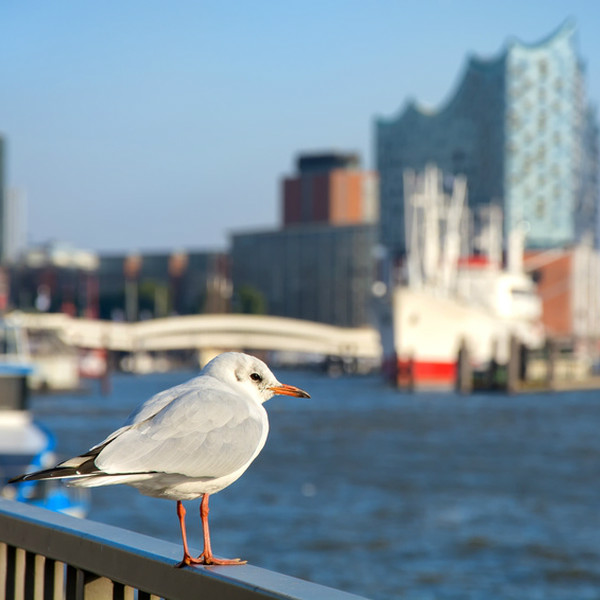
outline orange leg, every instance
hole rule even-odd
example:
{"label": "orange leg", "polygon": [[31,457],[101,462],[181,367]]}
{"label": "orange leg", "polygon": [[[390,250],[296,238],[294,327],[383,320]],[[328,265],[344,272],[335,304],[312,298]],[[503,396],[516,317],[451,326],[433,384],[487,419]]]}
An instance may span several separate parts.
{"label": "orange leg", "polygon": [[209,495],[205,494],[202,498],[200,506],[200,513],[202,525],[204,541],[204,550],[200,556],[194,558],[190,555],[187,540],[185,521],[186,511],[181,501],[177,501],[177,513],[180,523],[184,553],[182,561],[175,566],[179,568],[186,566],[199,564],[206,565],[235,565],[246,564],[246,561],[238,559],[224,559],[216,558],[212,553],[208,520],[209,509],[208,504]]}
{"label": "orange leg", "polygon": [[212,552],[210,537],[208,518],[209,512],[209,508],[208,504],[209,498],[209,494],[204,494],[200,506],[200,513],[202,525],[204,542],[204,552],[197,558],[202,560],[202,564],[209,565],[237,565],[244,564],[248,561],[244,561],[238,558],[234,559],[220,559],[215,557]]}
{"label": "orange leg", "polygon": [[187,540],[185,521],[186,510],[181,501],[177,501],[177,514],[179,519],[181,531],[184,553],[182,561],[176,565],[177,568],[181,568],[185,566],[196,564],[204,564],[202,557],[202,555],[196,559],[190,555]]}

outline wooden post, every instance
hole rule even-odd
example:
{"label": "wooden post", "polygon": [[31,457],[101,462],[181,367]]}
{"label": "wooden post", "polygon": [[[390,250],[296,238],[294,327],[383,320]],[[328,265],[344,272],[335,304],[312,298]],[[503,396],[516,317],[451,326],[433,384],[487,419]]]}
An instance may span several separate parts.
{"label": "wooden post", "polygon": [[549,389],[554,389],[556,378],[557,343],[555,339],[549,338],[546,345],[547,361],[546,383]]}
{"label": "wooden post", "polygon": [[498,339],[494,338],[491,345],[491,357],[486,373],[486,387],[488,391],[497,390],[499,386],[498,375],[498,367],[499,367],[497,359],[498,353],[498,346],[499,344]]}
{"label": "wooden post", "polygon": [[518,392],[519,388],[520,377],[519,377],[521,369],[520,370],[521,357],[520,344],[517,338],[513,334],[510,338],[509,347],[509,359],[507,369],[507,393],[512,394]]}
{"label": "wooden post", "polygon": [[468,348],[465,340],[463,339],[460,345],[457,358],[457,373],[456,388],[458,393],[465,394],[469,394],[472,392],[473,384],[473,371],[470,359]]}
{"label": "wooden post", "polygon": [[408,385],[407,387],[408,391],[413,392],[416,390],[415,363],[414,356],[411,354],[408,361]]}

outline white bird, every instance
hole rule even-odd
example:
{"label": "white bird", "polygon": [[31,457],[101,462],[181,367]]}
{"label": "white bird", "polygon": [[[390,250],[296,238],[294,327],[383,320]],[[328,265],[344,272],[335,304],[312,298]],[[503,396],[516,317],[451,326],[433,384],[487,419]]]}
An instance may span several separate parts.
{"label": "white bird", "polygon": [[[245,564],[241,559],[219,559],[212,554],[208,521],[208,496],[227,487],[241,476],[263,448],[269,431],[268,416],[262,404],[277,394],[308,398],[309,394],[299,388],[280,383],[264,362],[248,354],[229,352],[219,355],[207,364],[197,377],[153,396],[135,409],[124,426],[109,435],[106,439],[83,454],[65,461],[53,468],[16,477],[11,483],[44,479],[67,479],[71,485],[90,487],[118,484],[126,484],[137,488],[145,495],[176,500],[184,553],[183,559],[177,566],[197,564],[214,565]],[[196,559],[190,555],[186,536],[184,500],[189,500],[202,497],[200,509],[205,549]]]}

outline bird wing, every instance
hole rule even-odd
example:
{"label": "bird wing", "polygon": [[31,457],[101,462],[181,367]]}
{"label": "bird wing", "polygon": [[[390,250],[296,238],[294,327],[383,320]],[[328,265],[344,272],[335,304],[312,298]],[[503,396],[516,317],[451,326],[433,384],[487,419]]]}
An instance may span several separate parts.
{"label": "bird wing", "polygon": [[131,425],[144,421],[152,417],[175,399],[181,396],[188,390],[198,386],[198,377],[193,379],[158,393],[138,405],[131,413],[126,420],[125,425],[109,434],[105,439],[90,448],[83,456],[97,455],[100,450],[109,442],[129,429]]}
{"label": "bird wing", "polygon": [[252,400],[214,382],[207,381],[201,388],[187,389],[178,397],[164,404],[162,408],[146,419],[125,427],[102,448],[94,461],[96,466],[105,473],[114,474],[153,472],[175,473],[198,478],[215,478],[230,474],[248,464],[263,447],[268,429],[267,417],[263,407]]}
{"label": "bird wing", "polygon": [[164,408],[168,404],[184,394],[187,390],[201,387],[207,384],[206,378],[196,377],[188,381],[158,393],[139,405],[129,416],[125,424],[128,425],[141,422],[151,417]]}

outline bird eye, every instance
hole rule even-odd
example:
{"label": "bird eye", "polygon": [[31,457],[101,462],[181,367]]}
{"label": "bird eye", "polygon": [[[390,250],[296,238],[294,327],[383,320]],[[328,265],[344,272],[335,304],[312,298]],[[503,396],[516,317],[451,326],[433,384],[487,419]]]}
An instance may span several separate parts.
{"label": "bird eye", "polygon": [[262,381],[262,376],[255,372],[250,375],[250,376],[253,381],[258,382]]}

